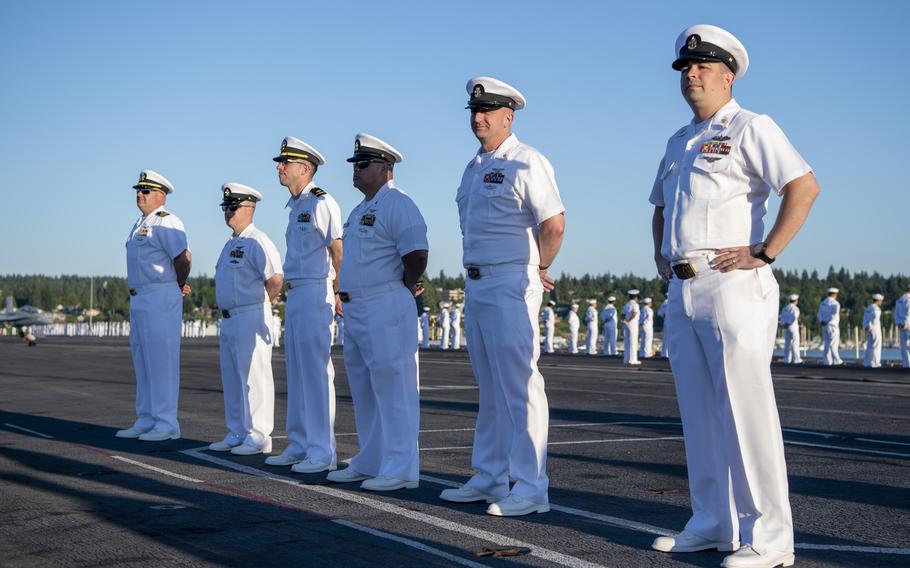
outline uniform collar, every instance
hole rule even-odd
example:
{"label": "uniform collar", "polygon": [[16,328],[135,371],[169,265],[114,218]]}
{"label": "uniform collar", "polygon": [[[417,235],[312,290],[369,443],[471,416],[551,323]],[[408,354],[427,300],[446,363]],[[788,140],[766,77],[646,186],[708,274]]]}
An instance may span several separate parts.
{"label": "uniform collar", "polygon": [[393,180],[389,180],[389,181],[385,183],[369,201],[365,200],[362,203],[363,205],[370,206],[378,204],[381,199],[394,187]]}
{"label": "uniform collar", "polygon": [[286,209],[288,207],[294,208],[293,207],[298,201],[302,200],[305,196],[310,194],[310,190],[316,186],[315,182],[311,180],[303,189],[301,193],[297,197],[291,195],[286,205]]}
{"label": "uniform collar", "polygon": [[165,210],[164,206],[160,206],[151,212],[147,215],[142,215],[140,218],[140,222],[143,222],[148,219],[154,216],[159,212],[161,211],[165,211]]}
{"label": "uniform collar", "polygon": [[[709,120],[704,130],[721,129],[726,128],[729,124],[731,117],[741,109],[735,99],[732,99],[719,109]],[[681,136],[686,135],[691,137],[695,132],[697,122],[694,117],[689,124],[677,132],[676,136]]]}
{"label": "uniform collar", "polygon": [[245,238],[249,237],[251,233],[255,230],[254,224],[250,223],[240,234],[232,238]]}
{"label": "uniform collar", "polygon": [[[516,147],[520,143],[513,132],[508,138],[503,141],[497,149],[493,151],[492,159],[507,159],[509,151]],[[478,151],[476,156],[478,160],[483,153],[482,146]]]}

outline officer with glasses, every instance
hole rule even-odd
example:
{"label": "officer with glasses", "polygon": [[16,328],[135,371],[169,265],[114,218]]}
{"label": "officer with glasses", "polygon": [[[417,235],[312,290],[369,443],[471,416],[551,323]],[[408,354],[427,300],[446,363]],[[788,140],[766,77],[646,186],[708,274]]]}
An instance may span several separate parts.
{"label": "officer with glasses", "polygon": [[274,387],[271,360],[274,341],[271,305],[277,303],[283,282],[281,259],[276,247],[266,234],[254,226],[253,219],[257,204],[263,196],[253,188],[237,183],[227,183],[222,186],[222,208],[226,225],[232,229],[232,235],[223,248],[217,261],[215,276],[216,300],[222,316],[220,338],[220,362],[227,430],[225,438],[208,446],[212,451],[228,451],[236,455],[251,455],[272,452],[271,434],[274,426]]}
{"label": "officer with glasses", "polygon": [[346,161],[353,163],[353,184],[365,197],[353,210],[344,226],[344,255],[341,267],[339,296],[342,301],[345,321],[344,360],[353,401],[359,449],[347,468],[330,472],[326,479],[339,483],[361,481],[363,490],[383,491],[418,487],[419,469],[418,437],[419,427],[419,395],[416,297],[423,292],[421,280],[428,259],[427,226],[414,201],[393,183],[393,167],[403,159],[400,152],[382,140],[367,134],[357,134],[355,141],[354,155]]}
{"label": "officer with glasses", "polygon": [[191,257],[183,224],[178,217],[164,208],[168,194],[174,193],[174,187],[165,177],[151,170],[143,170],[135,186],[137,206],[142,213],[131,230],[126,244],[130,300],[130,344],[137,385],[136,394],[136,419],[132,426],[116,433],[118,438],[137,438],[142,441],[162,441],[181,437],[177,418],[179,387],[179,361],[183,298],[192,291],[186,282],[191,268]]}

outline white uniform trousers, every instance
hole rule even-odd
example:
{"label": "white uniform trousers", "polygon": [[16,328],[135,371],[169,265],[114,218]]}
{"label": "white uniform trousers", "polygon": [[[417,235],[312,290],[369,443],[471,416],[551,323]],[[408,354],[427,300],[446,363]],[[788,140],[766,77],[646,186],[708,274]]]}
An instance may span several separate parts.
{"label": "white uniform trousers", "polygon": [[788,364],[797,364],[802,363],[800,352],[800,347],[799,326],[789,326],[784,329],[785,331],[784,362]]}
{"label": "white uniform trousers", "polygon": [[274,426],[274,387],[272,365],[272,343],[274,339],[274,328],[270,305],[264,303],[257,309],[242,311],[222,320],[220,340],[220,365],[225,407],[225,419],[228,432],[241,442],[260,448],[271,447],[271,436]]}
{"label": "white uniform trousers", "polygon": [[872,330],[866,333],[867,339],[864,357],[864,366],[867,367],[876,368],[881,367],[881,358],[882,344],[881,329],[872,328]]}
{"label": "white uniform trousers", "polygon": [[687,280],[671,279],[667,316],[671,343],[670,362],[674,375],[683,427],[693,514],[684,529],[712,541],[726,542],[739,541],[756,549],[789,552],[793,550],[793,531],[782,433],[773,389],[770,366],[777,325],[778,287],[769,266],[751,270],[737,270],[727,273],[711,271]]}
{"label": "white uniform trousers", "polygon": [[839,325],[829,323],[823,327],[823,361],[825,365],[838,365],[842,364],[842,360],[839,354],[840,336]]}
{"label": "white uniform trousers", "polygon": [[555,323],[546,323],[545,326],[545,331],[544,352],[549,353],[553,353],[554,351],[553,343],[555,332]]}
{"label": "white uniform trousers", "polygon": [[450,345],[449,346],[450,340],[450,325],[443,325],[442,328],[440,344],[440,349],[444,350],[448,350]]}
{"label": "white uniform trousers", "polygon": [[639,327],[637,320],[630,324],[624,321],[623,325],[624,333],[624,363],[629,364],[636,364],[639,362],[638,355],[639,331]]}
{"label": "white uniform trousers", "polygon": [[543,298],[543,289],[537,268],[532,266],[527,272],[509,272],[487,275],[477,280],[468,280],[466,294],[467,311],[472,313],[467,325],[468,347],[473,371],[479,388],[479,407],[473,447],[472,464],[475,473],[468,483],[471,488],[500,498],[509,494],[509,476],[516,481],[510,492],[538,503],[548,503],[548,480],[546,468],[549,411],[543,378],[537,367],[540,338],[537,318]]}
{"label": "white uniform trousers", "polygon": [[130,297],[130,344],[137,385],[136,390],[136,420],[132,426],[143,431],[152,429],[180,433],[177,417],[179,390],[180,354],[180,339],[183,299],[176,282],[143,287],[135,296]]}
{"label": "white uniform trousers", "polygon": [[663,334],[661,344],[661,351],[660,353],[662,357],[669,357],[668,351],[669,349],[669,340],[668,342],[669,335],[667,321],[665,316],[663,326]]}
{"label": "white uniform trousers", "polygon": [[910,368],[910,330],[899,330],[899,343],[902,365],[905,368]]}
{"label": "white uniform trousers", "polygon": [[641,325],[640,336],[640,357],[645,358],[653,358],[653,325]]}
{"label": "white uniform trousers", "polygon": [[578,340],[579,330],[576,328],[570,328],[569,351],[570,353],[574,354],[578,353]]}
{"label": "white uniform trousers", "polygon": [[605,328],[604,347],[603,354],[606,356],[612,356],[618,354],[617,345],[617,326],[615,321],[607,321]]}
{"label": "white uniform trousers", "polygon": [[399,288],[360,298],[355,297],[344,305],[347,333],[344,349],[344,360],[353,401],[359,448],[358,454],[352,458],[350,465],[355,471],[372,477],[385,476],[408,481],[417,481],[419,477],[419,396],[418,351],[414,339],[416,335],[416,304],[411,294],[403,285]]}
{"label": "white uniform trousers", "polygon": [[336,465],[336,445],[334,431],[335,410],[334,367],[331,359],[332,325],[334,318],[334,294],[331,283],[328,279],[301,283],[288,290],[285,326],[285,345],[287,376],[287,412],[286,429],[289,445],[283,454]]}
{"label": "white uniform trousers", "polygon": [[456,324],[458,325],[453,324],[451,332],[451,336],[452,340],[451,345],[452,349],[459,350],[461,345],[461,324]]}
{"label": "white uniform trousers", "polygon": [[421,346],[424,350],[429,348],[430,334],[429,326],[427,323],[426,325],[420,324],[422,339]]}
{"label": "white uniform trousers", "polygon": [[587,330],[586,339],[586,350],[588,355],[596,355],[597,353],[598,328],[596,323],[593,323],[588,326]]}

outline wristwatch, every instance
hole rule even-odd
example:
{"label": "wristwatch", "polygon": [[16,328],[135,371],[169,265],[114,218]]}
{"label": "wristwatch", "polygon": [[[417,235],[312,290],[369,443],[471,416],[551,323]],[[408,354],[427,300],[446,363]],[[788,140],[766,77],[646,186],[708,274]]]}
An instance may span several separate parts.
{"label": "wristwatch", "polygon": [[769,265],[775,262],[776,258],[769,257],[765,252],[767,248],[767,244],[765,242],[761,242],[756,245],[753,245],[750,255],[763,261]]}

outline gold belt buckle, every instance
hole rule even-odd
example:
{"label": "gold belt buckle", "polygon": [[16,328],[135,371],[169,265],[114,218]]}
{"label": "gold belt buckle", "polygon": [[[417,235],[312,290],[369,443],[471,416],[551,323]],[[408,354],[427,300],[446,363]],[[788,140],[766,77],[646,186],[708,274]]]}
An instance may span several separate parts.
{"label": "gold belt buckle", "polygon": [[693,278],[696,274],[696,270],[693,264],[689,263],[684,263],[680,264],[672,265],[672,269],[675,275],[682,280]]}

